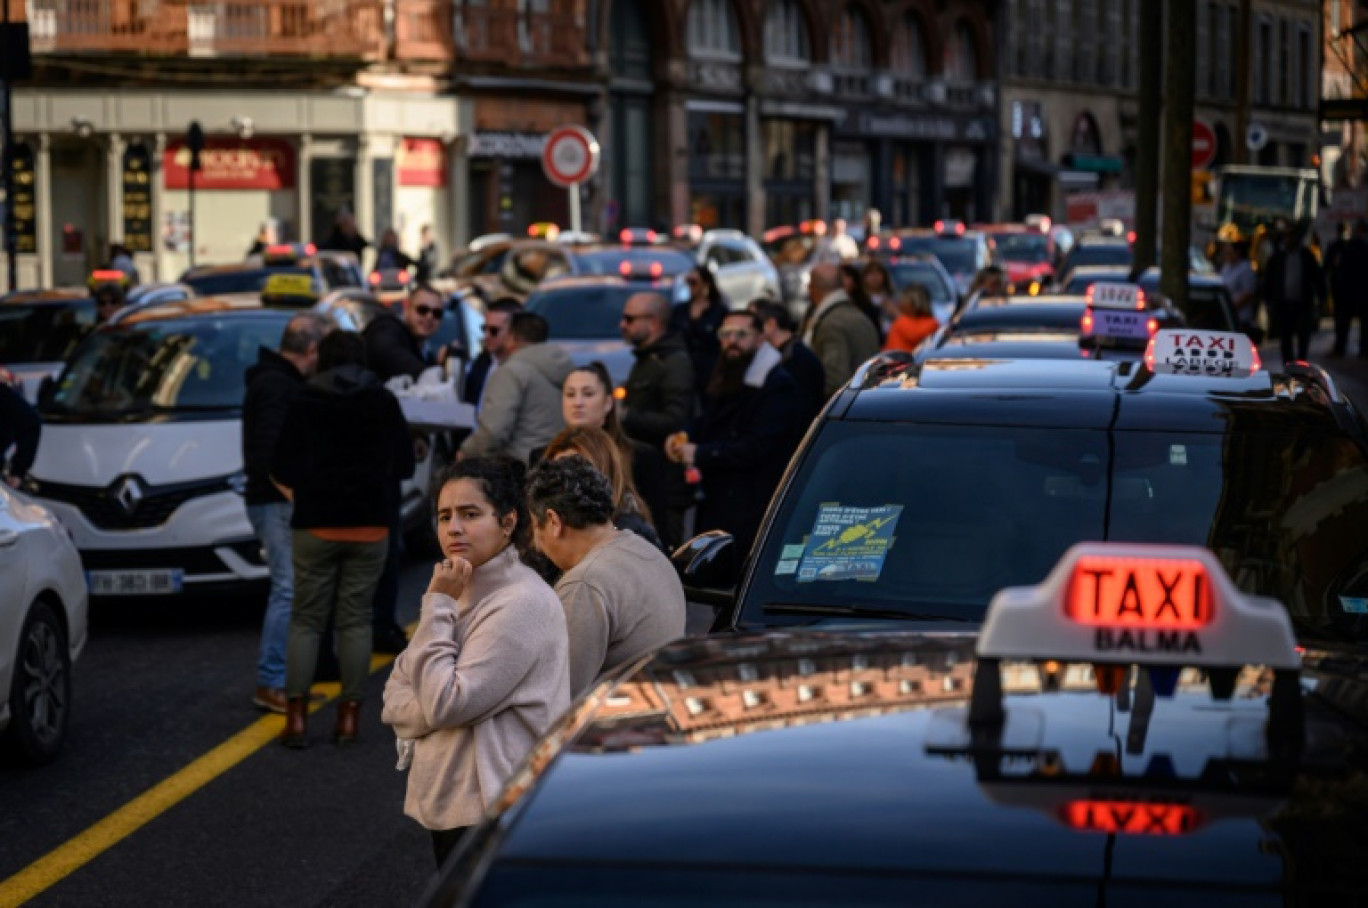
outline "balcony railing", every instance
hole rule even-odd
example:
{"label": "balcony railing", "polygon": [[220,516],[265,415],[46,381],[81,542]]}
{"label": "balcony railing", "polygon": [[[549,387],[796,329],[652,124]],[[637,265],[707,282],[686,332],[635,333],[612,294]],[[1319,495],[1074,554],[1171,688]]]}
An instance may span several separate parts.
{"label": "balcony railing", "polygon": [[384,56],[383,0],[216,0],[25,0],[23,12],[30,25],[31,44],[35,53],[132,53],[165,56],[209,56],[379,59]]}
{"label": "balcony railing", "polygon": [[11,19],[29,21],[32,49],[37,54],[132,54],[169,57],[286,57],[447,62],[459,59],[508,65],[570,67],[589,65],[583,4],[569,2],[554,11],[524,11],[506,0],[490,0],[488,6],[450,0],[391,0],[394,14],[392,35],[386,34],[385,11],[387,0],[0,0],[10,6]]}

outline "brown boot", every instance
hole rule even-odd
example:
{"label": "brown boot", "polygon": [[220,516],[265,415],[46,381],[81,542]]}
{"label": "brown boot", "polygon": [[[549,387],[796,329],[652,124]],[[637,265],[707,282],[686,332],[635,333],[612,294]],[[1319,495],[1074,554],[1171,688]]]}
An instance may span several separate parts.
{"label": "brown boot", "polygon": [[281,740],[284,745],[291,748],[300,749],[307,747],[307,724],[308,702],[307,698],[301,697],[289,697],[286,704],[286,724]]}
{"label": "brown boot", "polygon": [[360,701],[352,700],[343,700],[338,703],[337,719],[334,734],[334,742],[338,745],[348,745],[355,742],[358,734]]}

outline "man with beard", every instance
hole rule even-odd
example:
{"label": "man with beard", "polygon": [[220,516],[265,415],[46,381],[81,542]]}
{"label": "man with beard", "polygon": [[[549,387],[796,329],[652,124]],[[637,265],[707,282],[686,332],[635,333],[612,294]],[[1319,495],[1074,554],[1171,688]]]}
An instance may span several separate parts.
{"label": "man with beard", "polygon": [[747,552],[755,538],[762,516],[804,428],[803,402],[793,378],[781,365],[782,354],[763,340],[763,327],[758,317],[749,311],[728,312],[718,333],[722,353],[706,390],[702,409],[689,434],[679,433],[667,440],[666,453],[673,460],[700,471],[703,495],[695,527],[700,531],[721,529],[733,535],[741,552]]}

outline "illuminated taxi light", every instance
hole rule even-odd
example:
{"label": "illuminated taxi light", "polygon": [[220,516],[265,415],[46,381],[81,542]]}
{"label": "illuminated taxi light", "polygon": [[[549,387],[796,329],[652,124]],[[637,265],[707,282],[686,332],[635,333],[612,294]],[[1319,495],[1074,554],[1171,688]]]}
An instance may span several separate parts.
{"label": "illuminated taxi light", "polygon": [[1137,239],[1137,233],[1134,231],[1129,231],[1126,236],[1129,243],[1134,244]]}
{"label": "illuminated taxi light", "polygon": [[1227,332],[1185,328],[1181,329],[1166,329],[1155,332],[1148,342],[1144,357],[1145,366],[1154,373],[1224,377],[1242,377],[1255,374],[1263,368],[1261,358],[1255,345],[1248,335],[1238,332]]}
{"label": "illuminated taxi light", "polygon": [[646,235],[647,242],[652,243],[656,243],[658,239],[658,234],[653,230],[647,230]]}
{"label": "illuminated taxi light", "polygon": [[96,282],[121,282],[125,280],[126,276],[124,272],[116,269],[102,269],[91,272],[90,280]]}
{"label": "illuminated taxi light", "polygon": [[381,281],[381,275],[377,272],[372,272],[369,276],[369,282],[373,285],[379,285]]}
{"label": "illuminated taxi light", "polygon": [[653,278],[658,278],[662,276],[663,272],[663,265],[659,262],[652,262],[648,271]]}
{"label": "illuminated taxi light", "polygon": [[880,238],[877,236],[870,236],[866,245],[872,250],[877,250],[880,246]]}
{"label": "illuminated taxi light", "polygon": [[1066,825],[1076,831],[1128,835],[1180,836],[1193,832],[1202,826],[1202,816],[1196,808],[1187,804],[1140,801],[1079,799],[1067,802],[1059,807],[1059,818]]}
{"label": "illuminated taxi light", "polygon": [[632,273],[632,265],[628,262],[625,261],[619,264],[619,273],[624,277],[629,277]]}
{"label": "illuminated taxi light", "polygon": [[894,250],[898,250],[901,249],[902,243],[901,239],[898,237],[892,237],[889,242],[889,247]]}
{"label": "illuminated taxi light", "polygon": [[1090,336],[1093,332],[1094,326],[1094,316],[1089,308],[1080,319],[1080,333],[1086,336]]}
{"label": "illuminated taxi light", "polygon": [[295,253],[295,248],[288,244],[274,244],[266,246],[265,253],[268,255],[291,255]]}
{"label": "illuminated taxi light", "polygon": [[621,242],[625,244],[632,242],[632,230],[623,228],[620,232],[619,237]]}
{"label": "illuminated taxi light", "polygon": [[1152,337],[1159,329],[1159,324],[1157,320],[1152,318],[1147,321],[1146,326],[1147,331]]}
{"label": "illuminated taxi light", "polygon": [[314,255],[317,251],[317,246],[313,243],[307,243],[304,248],[307,255]]}
{"label": "illuminated taxi light", "polygon": [[400,270],[397,276],[398,281],[401,283],[407,284],[410,279],[409,271],[405,270]]}
{"label": "illuminated taxi light", "polygon": [[1260,665],[1279,670],[1296,670],[1300,665],[1287,609],[1273,600],[1246,595],[1234,585],[1213,552],[1198,546],[1118,543],[1083,543],[1071,546],[1041,585],[1002,589],[991,601],[976,648],[980,659],[1049,659],[1067,662],[1202,667]]}
{"label": "illuminated taxi light", "polygon": [[1032,281],[1028,288],[1028,294],[1033,297],[1039,295],[1042,289],[1042,285],[1037,281]]}

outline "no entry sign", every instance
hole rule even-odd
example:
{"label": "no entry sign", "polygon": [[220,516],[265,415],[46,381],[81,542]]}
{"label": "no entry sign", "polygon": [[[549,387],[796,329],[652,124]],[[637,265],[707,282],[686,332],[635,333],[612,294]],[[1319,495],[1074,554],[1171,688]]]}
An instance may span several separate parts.
{"label": "no entry sign", "polygon": [[1201,119],[1195,119],[1193,123],[1192,142],[1192,170],[1205,170],[1214,162],[1217,150],[1217,142],[1214,130],[1210,123]]}
{"label": "no entry sign", "polygon": [[580,126],[562,126],[551,132],[546,141],[542,154],[543,167],[547,177],[558,186],[569,187],[582,183],[592,177],[597,170],[599,159],[599,145],[590,132]]}

